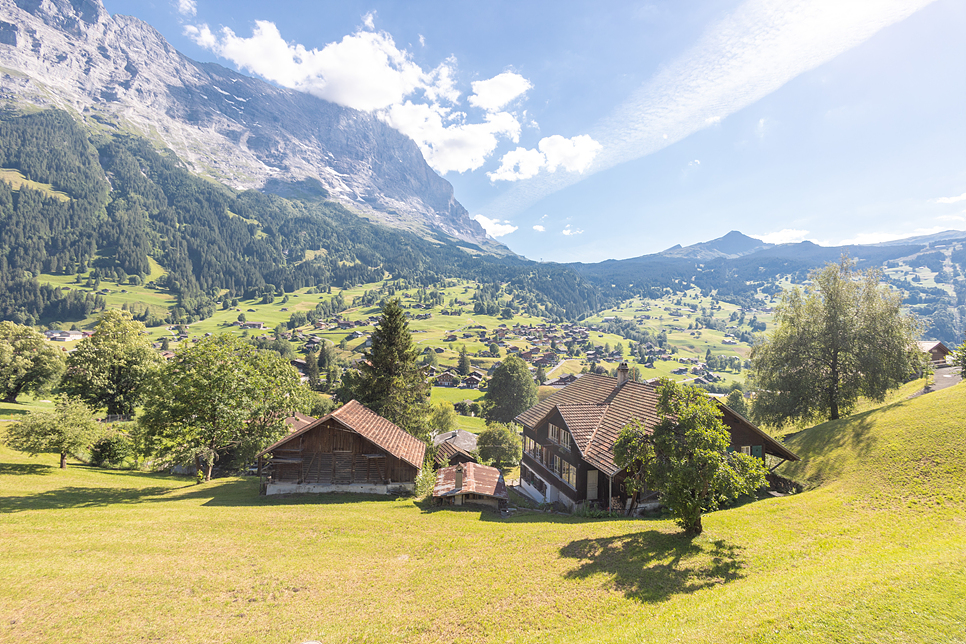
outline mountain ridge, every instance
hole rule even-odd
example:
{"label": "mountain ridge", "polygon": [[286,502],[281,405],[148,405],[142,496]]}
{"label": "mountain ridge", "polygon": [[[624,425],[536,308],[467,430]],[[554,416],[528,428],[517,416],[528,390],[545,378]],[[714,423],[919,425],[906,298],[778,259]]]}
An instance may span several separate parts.
{"label": "mountain ridge", "polygon": [[477,245],[495,255],[511,254],[505,246],[491,239],[456,199],[451,185],[429,167],[415,143],[371,114],[342,107],[307,94],[275,86],[213,63],[197,63],[176,50],[150,25],[134,17],[109,14],[99,0],[0,0],[0,100],[7,105],[62,108],[107,131],[132,130],[167,146],[198,173],[239,189],[270,189],[273,181],[299,181],[308,177],[319,181],[332,199],[376,221],[432,238],[440,234]]}

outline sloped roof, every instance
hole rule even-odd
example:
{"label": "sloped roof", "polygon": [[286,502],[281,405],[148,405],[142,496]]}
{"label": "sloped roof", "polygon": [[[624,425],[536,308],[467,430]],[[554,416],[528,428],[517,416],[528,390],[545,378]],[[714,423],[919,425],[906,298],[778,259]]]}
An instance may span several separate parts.
{"label": "sloped roof", "polygon": [[[508,499],[508,492],[501,472],[497,468],[480,465],[476,463],[466,463],[459,465],[442,468],[438,471],[433,493],[434,497],[451,496],[462,494],[477,494],[502,499]],[[463,467],[463,480],[461,489],[455,487],[456,469]]]}
{"label": "sloped roof", "polygon": [[347,429],[355,432],[390,454],[405,461],[418,469],[422,467],[426,448],[425,444],[393,423],[370,410],[356,400],[353,400],[323,418],[305,426],[262,451],[259,456],[266,454],[291,440],[331,419],[337,421]]}
{"label": "sloped roof", "polygon": [[286,418],[285,422],[288,426],[290,432],[295,432],[310,424],[315,422],[318,419],[298,412],[295,412],[293,416]]}
{"label": "sloped roof", "polygon": [[940,341],[917,341],[917,344],[920,350],[927,353],[933,350],[941,347],[944,353],[950,353],[949,349]]}
{"label": "sloped roof", "polygon": [[450,443],[462,450],[469,452],[477,448],[478,436],[465,430],[458,429],[448,432],[444,432],[436,435],[433,440],[434,444],[438,446],[445,442]]}
{"label": "sloped roof", "polygon": [[[575,382],[554,393],[536,405],[516,417],[516,421],[530,428],[535,428],[545,422],[552,413],[559,413],[585,461],[606,474],[613,475],[621,470],[614,462],[613,447],[623,427],[635,419],[651,429],[661,420],[657,410],[658,395],[655,384],[628,381],[619,386],[616,378],[588,373]],[[796,456],[779,443],[732,411],[733,422],[746,426],[763,438],[768,452],[792,460],[797,460]]]}
{"label": "sloped roof", "polygon": [[475,461],[474,457],[469,453],[452,442],[448,441],[444,441],[438,444],[435,458],[436,464],[446,464],[455,456],[460,455],[467,461]]}

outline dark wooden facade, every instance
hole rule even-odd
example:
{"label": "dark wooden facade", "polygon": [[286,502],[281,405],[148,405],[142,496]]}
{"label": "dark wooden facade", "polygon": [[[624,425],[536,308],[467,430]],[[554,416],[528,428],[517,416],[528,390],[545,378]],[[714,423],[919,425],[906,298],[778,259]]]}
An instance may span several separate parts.
{"label": "dark wooden facade", "polygon": [[417,468],[381,449],[360,435],[345,428],[337,420],[331,419],[297,436],[272,452],[272,479],[276,482],[313,483],[376,483],[381,484],[414,482],[418,472]]}
{"label": "dark wooden facade", "polygon": [[[588,374],[516,417],[523,426],[524,452],[521,464],[521,480],[525,489],[543,496],[545,500],[571,506],[586,502],[591,505],[614,508],[624,507],[629,497],[624,485],[627,473],[614,463],[613,447],[622,428],[632,421],[642,422],[646,427],[653,427],[659,420],[656,388],[649,384],[630,382],[624,379]],[[779,459],[797,460],[796,456],[782,445],[724,405],[720,405],[731,440],[730,448],[764,460],[767,454]]]}

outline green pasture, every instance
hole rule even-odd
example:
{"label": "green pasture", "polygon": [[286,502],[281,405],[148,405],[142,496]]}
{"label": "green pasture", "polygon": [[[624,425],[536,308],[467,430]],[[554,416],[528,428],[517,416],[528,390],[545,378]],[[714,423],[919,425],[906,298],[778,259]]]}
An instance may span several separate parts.
{"label": "green pasture", "polygon": [[202,485],[174,476],[98,469],[74,463],[61,472],[53,455],[30,458],[0,447],[0,640],[15,642],[409,642],[764,642],[805,644],[855,642],[959,642],[966,631],[966,531],[963,523],[966,471],[966,386],[958,386],[801,431],[786,440],[803,459],[782,469],[809,484],[806,493],[746,503],[705,516],[705,534],[690,541],[669,520],[594,520],[523,510],[506,519],[488,511],[440,509],[414,499],[343,495],[261,497],[252,478],[225,478]]}

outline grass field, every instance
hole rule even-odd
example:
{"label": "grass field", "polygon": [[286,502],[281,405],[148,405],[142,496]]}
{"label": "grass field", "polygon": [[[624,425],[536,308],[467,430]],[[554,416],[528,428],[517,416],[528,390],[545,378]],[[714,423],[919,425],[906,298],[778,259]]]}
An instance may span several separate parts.
{"label": "grass field", "polygon": [[60,472],[52,455],[31,459],[0,447],[0,642],[49,642],[501,642],[963,642],[966,631],[966,436],[966,386],[958,386],[803,431],[787,439],[803,462],[784,466],[785,474],[801,478],[814,489],[792,496],[749,503],[705,516],[705,534],[691,542],[667,520],[593,520],[527,511],[507,519],[476,510],[441,510],[413,500],[347,496],[259,497],[253,479],[228,478],[197,486],[182,478],[72,466]]}

